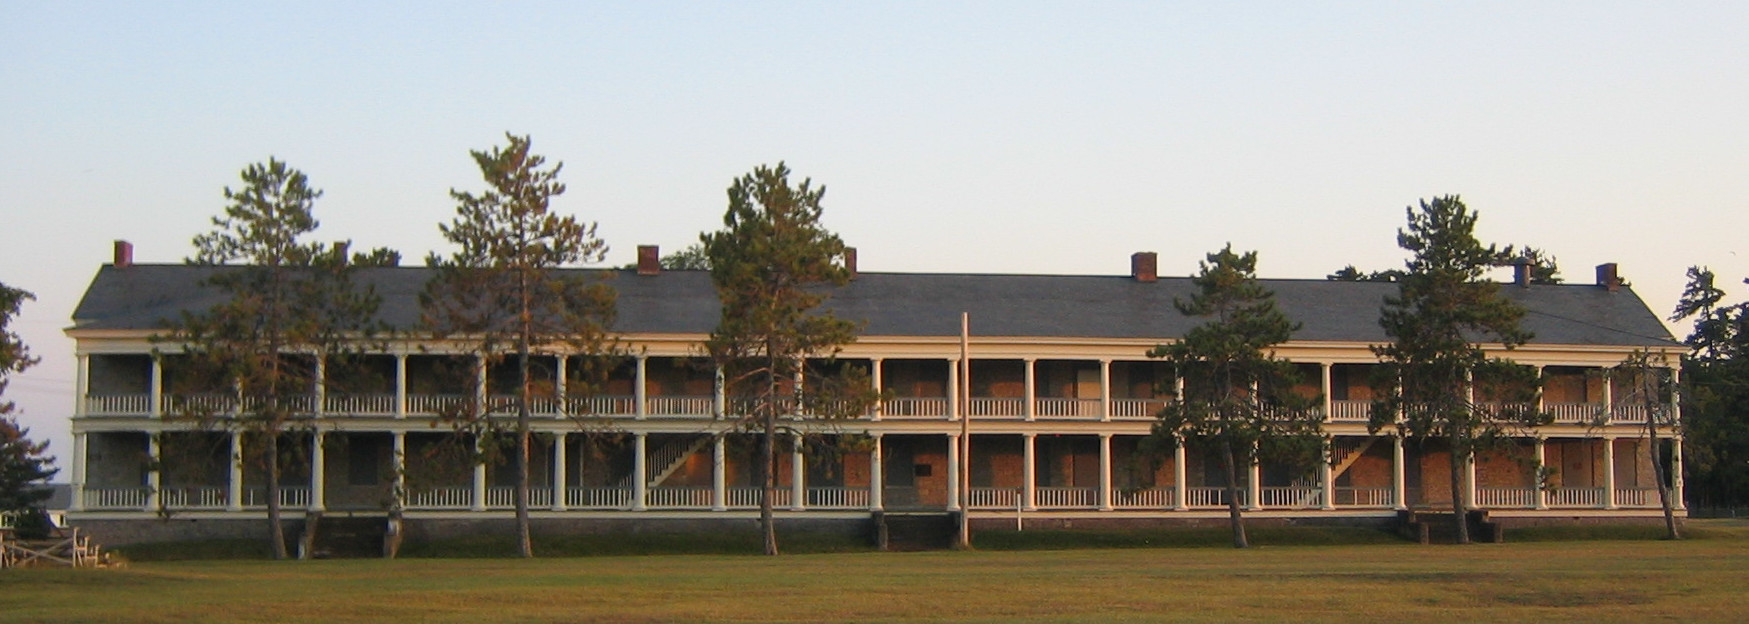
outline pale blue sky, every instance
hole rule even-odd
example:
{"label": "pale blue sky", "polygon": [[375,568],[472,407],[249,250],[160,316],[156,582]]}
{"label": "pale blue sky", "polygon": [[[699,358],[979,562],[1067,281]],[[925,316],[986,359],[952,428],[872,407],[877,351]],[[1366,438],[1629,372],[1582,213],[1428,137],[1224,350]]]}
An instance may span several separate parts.
{"label": "pale blue sky", "polygon": [[0,281],[37,292],[19,325],[43,363],[8,388],[34,430],[66,455],[73,382],[71,343],[61,336],[77,299],[117,237],[134,241],[139,262],[180,262],[243,166],[275,155],[306,171],[327,194],[316,206],[324,237],[395,247],[413,261],[443,247],[435,226],[453,211],[447,189],[480,187],[466,151],[500,144],[504,131],[532,134],[536,150],[566,164],[560,209],[597,222],[617,265],[640,243],[676,249],[719,224],[731,178],[777,159],[828,187],[826,223],[859,249],[863,270],[1123,274],[1131,251],[1158,250],[1164,274],[1190,274],[1201,255],[1226,243],[1260,251],[1264,276],[1317,278],[1349,263],[1371,270],[1401,263],[1393,238],[1408,203],[1456,192],[1480,213],[1483,239],[1540,246],[1557,255],[1570,281],[1589,282],[1594,264],[1616,261],[1656,313],[1668,313],[1690,264],[1710,264],[1732,284],[1749,273],[1749,119],[1749,3],[1453,3],[659,3],[42,3],[0,0]]}

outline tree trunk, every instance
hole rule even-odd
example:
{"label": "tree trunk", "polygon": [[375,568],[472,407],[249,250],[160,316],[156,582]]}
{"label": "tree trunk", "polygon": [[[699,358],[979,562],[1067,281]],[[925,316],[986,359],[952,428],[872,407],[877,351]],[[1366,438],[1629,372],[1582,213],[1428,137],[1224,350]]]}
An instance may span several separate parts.
{"label": "tree trunk", "polygon": [[283,532],[280,499],[281,491],[280,480],[278,436],[271,432],[266,434],[266,446],[267,482],[266,489],[269,532],[272,555],[277,561],[289,558]]}
{"label": "tree trunk", "polygon": [[529,403],[530,399],[529,382],[529,370],[528,337],[525,332],[520,339],[518,358],[519,362],[520,390],[517,405],[517,449],[514,499],[519,556],[526,558],[533,558],[529,511],[530,443]]}
{"label": "tree trunk", "polygon": [[763,430],[760,444],[762,475],[762,490],[760,498],[760,522],[763,533],[764,555],[779,555],[775,529],[773,507],[771,498],[775,483],[775,449],[776,423],[775,394],[768,394],[768,400],[763,402]]}
{"label": "tree trunk", "polygon": [[1448,436],[1449,447],[1448,451],[1450,484],[1454,519],[1454,541],[1458,544],[1471,544],[1468,528],[1467,515],[1468,510],[1467,491],[1463,483],[1463,477],[1470,451],[1461,445],[1461,434],[1454,429]]}
{"label": "tree trunk", "polygon": [[1668,472],[1662,461],[1661,442],[1657,430],[1655,407],[1648,405],[1647,416],[1648,451],[1653,469],[1667,531],[1667,539],[1679,541],[1682,537],[1674,515],[1673,495]]}
{"label": "tree trunk", "polygon": [[1228,505],[1229,519],[1232,532],[1233,546],[1237,548],[1249,548],[1249,543],[1243,519],[1240,501],[1242,494],[1250,488],[1241,488],[1236,460],[1231,439],[1223,436],[1222,443],[1222,456],[1227,475]]}

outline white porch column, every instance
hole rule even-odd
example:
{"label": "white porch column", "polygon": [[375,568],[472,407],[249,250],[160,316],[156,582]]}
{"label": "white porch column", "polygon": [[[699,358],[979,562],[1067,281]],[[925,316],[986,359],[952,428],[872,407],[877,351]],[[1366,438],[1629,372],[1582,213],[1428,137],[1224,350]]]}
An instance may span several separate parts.
{"label": "white porch column", "polygon": [[227,511],[239,511],[243,510],[244,486],[244,447],[243,432],[232,432],[229,436],[228,482],[226,504]]}
{"label": "white porch column", "polygon": [[315,355],[315,365],[313,390],[314,394],[314,404],[311,410],[314,415],[318,417],[322,416],[326,410],[326,364],[324,355],[319,353]]}
{"label": "white porch column", "polygon": [[1100,511],[1113,511],[1112,495],[1112,476],[1111,463],[1112,455],[1111,451],[1112,433],[1100,433],[1099,438],[1099,489],[1097,493],[1097,503]]}
{"label": "white porch column", "polygon": [[1107,359],[1100,359],[1100,385],[1101,389],[1100,404],[1101,421],[1111,421],[1111,382],[1110,367],[1113,360]]}
{"label": "white porch column", "polygon": [[325,433],[319,429],[312,433],[311,478],[310,510],[318,512],[325,511]]}
{"label": "white porch column", "polygon": [[393,508],[397,510],[404,509],[406,505],[407,494],[406,489],[406,471],[405,467],[406,449],[406,431],[392,431],[392,449],[393,493],[394,499]]}
{"label": "white porch column", "polygon": [[[635,419],[642,420],[648,416],[647,399],[647,355],[639,354],[635,359],[634,402],[634,409]],[[641,508],[641,498],[638,506]]]}
{"label": "white porch column", "polygon": [[1034,421],[1036,417],[1036,403],[1037,399],[1036,384],[1035,358],[1025,358],[1023,362],[1024,376],[1024,394],[1026,398],[1023,408],[1023,413],[1026,421]]}
{"label": "white porch column", "polygon": [[1463,467],[1464,472],[1462,479],[1464,502],[1464,509],[1474,509],[1477,498],[1476,459],[1473,451],[1466,458]]}
{"label": "white porch column", "polygon": [[[883,363],[883,358],[876,357],[870,359],[871,365],[870,372],[872,389],[878,395],[882,392],[884,382],[882,373]],[[872,405],[869,413],[872,421],[880,421],[884,412],[884,404],[878,400]]]}
{"label": "white porch column", "polygon": [[1247,494],[1246,509],[1253,510],[1261,509],[1262,505],[1261,474],[1260,464],[1254,460],[1248,467],[1246,488]]}
{"label": "white porch column", "polygon": [[[647,433],[639,432],[634,435],[634,452],[632,506],[632,511],[643,511],[647,509],[647,502],[648,482],[646,474],[647,440]],[[642,380],[642,358],[639,357],[639,379]],[[642,405],[641,399],[637,404]]]}
{"label": "white porch column", "polygon": [[1324,510],[1335,510],[1334,500],[1335,496],[1334,470],[1332,465],[1327,461],[1320,460],[1319,465],[1319,481],[1321,488],[1321,503],[1320,508]]}
{"label": "white porch column", "polygon": [[1333,417],[1333,387],[1332,374],[1333,364],[1326,362],[1319,363],[1320,370],[1322,401],[1324,420],[1328,423]]}
{"label": "white porch column", "polygon": [[[69,504],[69,511],[84,511],[84,486],[86,477],[87,445],[87,434],[83,432],[73,432],[73,453],[71,469],[71,500]],[[83,395],[79,400],[83,404]],[[85,363],[81,360],[81,367]]]}
{"label": "white porch column", "polygon": [[727,411],[726,382],[725,376],[721,365],[715,365],[713,369],[713,417],[718,420],[726,418]]}
{"label": "white porch column", "polygon": [[872,444],[870,453],[869,506],[871,511],[882,511],[884,507],[883,443],[883,436],[877,433],[872,435]]}
{"label": "white porch column", "polygon": [[1186,469],[1187,453],[1184,440],[1180,437],[1176,439],[1174,451],[1174,499],[1173,508],[1179,511],[1188,510],[1188,477]]}
{"label": "white porch column", "polygon": [[75,385],[75,398],[74,417],[82,417],[86,415],[89,390],[89,355],[82,353],[77,353],[75,369],[76,374]]}
{"label": "white porch column", "polygon": [[1393,505],[1396,510],[1408,510],[1406,487],[1406,460],[1404,444],[1404,439],[1399,435],[1393,435],[1392,489]]}
{"label": "white porch column", "polygon": [[395,386],[395,418],[405,418],[408,412],[407,397],[407,367],[408,353],[396,353]]}
{"label": "white porch column", "polygon": [[[473,467],[472,482],[472,503],[471,510],[476,511],[484,511],[487,507],[487,467],[484,462],[476,462]],[[474,441],[477,453],[482,447],[482,440],[477,437]]]}
{"label": "white porch column", "polygon": [[1023,511],[1036,511],[1036,439],[1036,433],[1026,433],[1022,435],[1023,441],[1023,462],[1022,471],[1023,481],[1021,494],[1022,498],[1021,503]]}
{"label": "white porch column", "polygon": [[148,408],[151,416],[160,418],[164,415],[163,382],[163,373],[162,358],[158,356],[151,357]]}
{"label": "white porch column", "polygon": [[947,384],[948,388],[947,393],[949,401],[947,413],[949,421],[957,421],[961,416],[960,406],[962,401],[959,374],[960,362],[958,358],[950,358]]}
{"label": "white porch column", "polygon": [[960,440],[958,434],[948,434],[947,439],[947,486],[946,491],[947,497],[946,510],[951,511],[956,511],[960,509],[959,500],[959,472]]}
{"label": "white porch column", "polygon": [[[552,510],[557,511],[565,511],[567,507],[566,495],[568,490],[567,475],[568,462],[567,432],[559,432],[554,437],[552,459]],[[564,358],[559,358],[562,363]],[[561,363],[560,369],[564,368]]]}
{"label": "white porch column", "polygon": [[1546,441],[1544,437],[1539,436],[1534,439],[1534,451],[1536,464],[1538,471],[1535,486],[1535,509],[1544,510],[1548,509],[1547,498],[1547,484],[1544,477],[1549,474],[1546,468]]}
{"label": "white porch column", "polygon": [[1608,417],[1605,422],[1613,421],[1616,417],[1613,409],[1614,401],[1613,376],[1607,373],[1607,369],[1602,376],[1604,386],[1603,390],[1604,412]]}
{"label": "white porch column", "polygon": [[[1535,406],[1536,410],[1540,413],[1546,411],[1546,398],[1544,393],[1539,391],[1537,395]],[[1539,380],[1544,380],[1544,365],[1535,365],[1535,371],[1536,375]]]}
{"label": "white porch column", "polygon": [[1686,510],[1684,493],[1683,462],[1683,438],[1672,438],[1671,456],[1670,485],[1674,510]]}
{"label": "white porch column", "polygon": [[726,501],[726,442],[725,435],[718,435],[713,438],[712,445],[712,511],[723,511],[727,509]]}
{"label": "white porch column", "polygon": [[807,504],[805,470],[805,461],[803,451],[803,440],[799,434],[792,438],[791,471],[791,491],[792,500],[791,509],[799,511],[805,509]]}
{"label": "white porch column", "polygon": [[147,503],[147,510],[156,510],[160,508],[161,468],[160,457],[161,453],[159,437],[162,433],[153,433],[148,436],[148,460],[153,467],[147,471],[146,476],[148,492]]}
{"label": "white porch column", "polygon": [[1606,435],[1603,439],[1603,462],[1604,488],[1603,509],[1617,509],[1617,504],[1614,445],[1615,437]]}

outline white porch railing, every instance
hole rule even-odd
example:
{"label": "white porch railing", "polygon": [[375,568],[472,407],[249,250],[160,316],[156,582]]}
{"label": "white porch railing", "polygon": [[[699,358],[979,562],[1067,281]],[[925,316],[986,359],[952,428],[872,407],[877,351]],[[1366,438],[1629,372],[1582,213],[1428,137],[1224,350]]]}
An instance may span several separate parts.
{"label": "white porch railing", "polygon": [[969,489],[967,504],[974,509],[1017,509],[1020,505],[1020,492],[1019,488],[989,487],[974,486]]}
{"label": "white porch railing", "polygon": [[1113,398],[1111,402],[1111,417],[1115,419],[1138,420],[1150,420],[1155,418],[1168,402],[1162,399],[1149,399]]}
{"label": "white porch railing", "polygon": [[1114,508],[1121,509],[1164,509],[1173,507],[1175,503],[1175,488],[1169,487],[1156,487],[1130,491],[1114,490],[1112,494]]}
{"label": "white porch railing", "polygon": [[1536,504],[1536,487],[1505,487],[1477,486],[1476,491],[1476,505],[1485,508],[1534,508]]}
{"label": "white porch railing", "polygon": [[565,404],[566,413],[570,415],[589,416],[630,415],[636,412],[635,396],[595,396],[593,397],[574,397],[566,399]]}
{"label": "white porch railing", "polygon": [[667,486],[649,488],[647,492],[646,506],[652,508],[710,508],[712,504],[713,489],[709,487]]}
{"label": "white porch railing", "polygon": [[221,509],[227,506],[228,488],[220,485],[220,487],[194,487],[161,489],[160,494],[160,502],[165,508],[174,509]]}
{"label": "white porch railing", "polygon": [[1293,508],[1300,509],[1322,506],[1322,487],[1315,485],[1307,486],[1271,486],[1261,487],[1259,492],[1264,508]]}
{"label": "white porch railing", "polygon": [[120,509],[141,509],[145,508],[149,499],[150,489],[141,487],[125,488],[96,488],[88,487],[83,490],[85,508],[95,510]]}
{"label": "white porch railing", "polygon": [[473,507],[473,488],[469,486],[451,486],[417,490],[412,492],[408,498],[407,507],[415,509],[467,509]]}
{"label": "white porch railing", "polygon": [[1604,408],[1603,404],[1583,403],[1545,403],[1543,409],[1553,416],[1554,422],[1560,424],[1582,424],[1594,422],[1604,415]]}
{"label": "white porch railing", "polygon": [[944,398],[916,397],[905,397],[886,400],[883,405],[884,418],[907,418],[940,419],[945,418],[948,413],[948,400]]}
{"label": "white porch railing", "polygon": [[807,487],[808,507],[813,508],[846,509],[863,509],[869,507],[869,492],[867,488],[831,487]]}
{"label": "white porch railing", "polygon": [[968,411],[970,416],[974,418],[1015,418],[1024,416],[1024,399],[1014,398],[973,397],[968,400]]}
{"label": "white porch railing", "polygon": [[709,396],[653,396],[647,398],[647,413],[651,416],[711,416],[714,411],[714,398]]}
{"label": "white porch railing", "polygon": [[1035,413],[1037,417],[1056,418],[1095,419],[1102,417],[1102,401],[1098,399],[1045,397],[1035,399]]}
{"label": "white porch railing", "polygon": [[396,394],[335,394],[326,396],[324,409],[326,413],[335,414],[368,415],[387,415],[395,413]]}
{"label": "white porch railing", "polygon": [[426,415],[445,414],[454,414],[470,398],[463,395],[447,394],[408,394],[407,399],[407,409],[409,413]]}
{"label": "white porch railing", "polygon": [[85,410],[86,414],[103,415],[149,415],[150,394],[90,394],[85,399]]}
{"label": "white porch railing", "polygon": [[[514,508],[515,486],[492,486],[487,489],[487,496],[486,507],[493,509],[507,509]],[[534,508],[552,507],[552,488],[548,486],[541,486],[531,485],[529,489],[529,507]]]}
{"label": "white porch railing", "polygon": [[1618,423],[1645,423],[1647,418],[1647,410],[1645,405],[1619,405],[1613,407],[1612,421]]}
{"label": "white porch railing", "polygon": [[1092,508],[1097,506],[1097,488],[1085,487],[1037,487],[1034,496],[1036,505],[1041,508]]}
{"label": "white porch railing", "polygon": [[238,401],[234,395],[226,394],[163,394],[162,399],[162,408],[166,414],[190,414],[208,416],[218,416],[231,414],[237,411]]}
{"label": "white porch railing", "polygon": [[1370,420],[1371,401],[1362,400],[1332,400],[1330,403],[1331,411],[1328,422],[1353,423],[1364,423]]}
{"label": "white porch railing", "polygon": [[566,501],[567,507],[582,509],[624,509],[630,507],[633,495],[633,490],[629,488],[611,487],[571,487],[567,489]]}
{"label": "white porch railing", "polygon": [[[281,486],[280,491],[280,507],[294,509],[309,507],[311,500],[311,489],[306,486]],[[244,492],[244,507],[267,507],[267,488],[246,488]]]}
{"label": "white porch railing", "polygon": [[1389,507],[1394,505],[1392,487],[1345,487],[1339,486],[1334,488],[1335,506],[1342,507]]}
{"label": "white porch railing", "polygon": [[1658,494],[1658,490],[1654,488],[1616,488],[1615,504],[1620,507],[1630,507],[1653,508],[1662,507]]}
{"label": "white porch railing", "polygon": [[[1198,508],[1225,507],[1228,503],[1228,490],[1224,487],[1189,487],[1187,493],[1188,499],[1187,503],[1189,507]],[[1239,505],[1245,505],[1247,493],[1244,489],[1239,491]]]}
{"label": "white porch railing", "polygon": [[[731,487],[725,489],[726,507],[743,509],[759,507],[759,492],[761,488],[754,486],[747,487]],[[769,491],[772,507],[777,508],[789,508],[792,497],[790,488],[783,486],[778,486]]]}
{"label": "white porch railing", "polygon": [[1577,488],[1561,487],[1548,490],[1546,498],[1548,505],[1552,507],[1602,507],[1604,500],[1604,488]]}

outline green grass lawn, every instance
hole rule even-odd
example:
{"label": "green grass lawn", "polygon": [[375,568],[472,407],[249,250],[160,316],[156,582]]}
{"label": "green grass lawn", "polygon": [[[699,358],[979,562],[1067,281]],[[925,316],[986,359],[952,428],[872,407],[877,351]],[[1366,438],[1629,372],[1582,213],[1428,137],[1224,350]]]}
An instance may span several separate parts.
{"label": "green grass lawn", "polygon": [[340,560],[300,562],[198,561],[135,563],[122,570],[20,570],[0,572],[0,621],[183,622],[187,621],[618,622],[770,621],[961,622],[1127,621],[1442,622],[1503,621],[1552,622],[1749,621],[1749,537],[1743,527],[1696,524],[1707,538],[1675,542],[1651,540],[1544,541],[1455,547],[1390,543],[1261,547],[1247,551],[1206,548],[1146,548],[900,553],[824,553],[767,558],[743,555],[601,556],[588,558]]}

